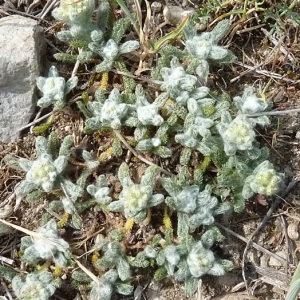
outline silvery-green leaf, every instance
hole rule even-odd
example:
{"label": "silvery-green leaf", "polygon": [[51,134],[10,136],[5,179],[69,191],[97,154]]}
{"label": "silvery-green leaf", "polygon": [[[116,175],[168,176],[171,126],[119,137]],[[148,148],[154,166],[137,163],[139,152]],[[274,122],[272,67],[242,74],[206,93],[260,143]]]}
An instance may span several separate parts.
{"label": "silvery-green leaf", "polygon": [[258,116],[260,117],[250,118],[253,119],[255,123],[259,125],[264,127],[270,125],[271,122],[269,117],[267,116]]}
{"label": "silvery-green leaf", "polygon": [[[19,160],[18,158],[18,163],[20,167],[23,171],[28,172],[32,166],[33,162],[34,161],[27,160],[29,159],[21,158]],[[5,162],[5,163],[9,165],[9,163]]]}
{"label": "silvery-green leaf", "polygon": [[147,105],[142,107],[138,107],[137,109],[137,113],[139,121],[144,125],[149,125],[160,126],[164,121],[164,120],[158,113],[158,107],[155,106],[151,104],[152,105]]}
{"label": "silvery-green leaf", "polygon": [[114,201],[110,203],[107,208],[109,209],[107,210],[114,211],[118,212],[123,210],[124,208],[123,202],[119,201]]}
{"label": "silvery-green leaf", "polygon": [[126,260],[122,258],[118,261],[117,265],[117,269],[119,277],[122,281],[128,280],[131,277],[130,266]]}
{"label": "silvery-green leaf", "polygon": [[153,139],[147,139],[139,141],[136,147],[137,150],[143,151],[147,151],[151,150],[155,147],[157,147],[161,145],[161,143],[160,139],[156,138],[151,138]]}
{"label": "silvery-green leaf", "polygon": [[148,247],[147,245],[144,251],[147,257],[151,258],[155,258],[157,256],[157,252],[152,246],[148,245]]}
{"label": "silvery-green leaf", "polygon": [[118,293],[122,295],[129,295],[133,293],[134,287],[128,284],[123,283],[119,283],[119,282],[115,284],[114,287],[117,293]]}
{"label": "silvery-green leaf", "polygon": [[198,283],[198,279],[196,278],[190,277],[185,280],[185,290],[186,294],[191,296],[197,291]]}
{"label": "silvery-green leaf", "polygon": [[71,90],[77,86],[78,81],[78,77],[77,76],[73,76],[75,77],[70,78],[66,83],[64,91],[65,94],[68,94]]}
{"label": "silvery-green leaf", "polygon": [[108,283],[102,283],[104,282],[98,283],[94,281],[91,283],[92,287],[92,288],[89,295],[89,299],[92,300],[110,300],[113,292],[113,290],[112,286]]}
{"label": "silvery-green leaf", "polygon": [[189,98],[191,99],[188,99],[187,103],[187,107],[190,113],[196,113],[198,110],[198,106],[197,101],[193,98]]}
{"label": "silvery-green leaf", "polygon": [[145,135],[147,132],[147,127],[145,126],[142,127],[142,126],[138,127],[137,127],[134,132],[134,136],[137,141],[141,140]]}
{"label": "silvery-green leaf", "polygon": [[108,60],[112,60],[113,61],[118,54],[119,49],[118,46],[114,40],[110,39],[110,41],[109,39],[104,47],[103,46],[102,53],[103,57]]}
{"label": "silvery-green leaf", "polygon": [[217,43],[224,37],[230,26],[230,21],[227,19],[223,19],[225,20],[221,20],[214,28],[211,33],[212,33],[213,39],[215,43]]}
{"label": "silvery-green leaf", "polygon": [[55,163],[53,163],[56,168],[56,169],[58,173],[62,173],[63,171],[66,167],[68,163],[68,158],[65,156],[60,156],[53,162]]}
{"label": "silvery-green leaf", "polygon": [[220,263],[216,262],[215,262],[213,266],[207,273],[211,275],[218,276],[224,275],[225,273],[224,267]]}
{"label": "silvery-green leaf", "polygon": [[80,52],[77,56],[77,60],[81,63],[86,63],[93,58],[93,52],[91,51],[84,51]]}
{"label": "silvery-green leaf", "polygon": [[170,264],[175,266],[179,263],[180,259],[180,256],[175,245],[169,245],[163,250],[165,251],[165,255],[167,260]]}
{"label": "silvery-green leaf", "polygon": [[178,195],[174,197],[175,204],[178,211],[186,213],[192,213],[196,208],[197,194],[198,196],[199,191],[199,187],[194,185],[194,186],[187,187],[182,190]]}
{"label": "silvery-green leaf", "polygon": [[102,126],[103,128],[103,126],[102,122],[98,119],[100,118],[94,117],[92,117],[86,120],[86,128],[87,128],[91,130],[99,130]]}
{"label": "silvery-green leaf", "polygon": [[77,198],[82,196],[83,192],[83,188],[76,184],[75,184],[69,180],[68,180],[64,178],[60,180],[63,182],[61,183],[64,187],[69,197],[70,198],[71,198],[73,202],[75,202]]}
{"label": "silvery-green leaf", "polygon": [[91,33],[91,37],[92,41],[97,42],[103,41],[102,40],[104,36],[103,32],[101,31],[103,30],[93,30]]}
{"label": "silvery-green leaf", "polygon": [[36,139],[35,143],[36,151],[37,151],[37,155],[39,156],[43,154],[48,154],[49,152],[48,142],[46,138],[42,136],[38,136]]}
{"label": "silvery-green leaf", "polygon": [[95,195],[97,192],[99,188],[97,186],[93,185],[88,185],[86,189],[87,189],[87,191],[90,195],[95,196]]}
{"label": "silvery-green leaf", "polygon": [[154,153],[158,155],[163,158],[168,158],[172,156],[172,151],[168,148],[164,146],[161,146],[157,147],[155,150],[154,148]]}
{"label": "silvery-green leaf", "polygon": [[214,255],[212,251],[204,248],[201,241],[198,241],[194,246],[190,252],[188,256],[187,261],[191,274],[195,277],[200,277],[205,274],[209,272],[209,271],[214,265],[215,259]]}
{"label": "silvery-green leaf", "polygon": [[156,258],[157,263],[159,266],[163,265],[166,259],[166,256],[164,250],[161,250],[158,254]]}
{"label": "silvery-green leaf", "polygon": [[59,77],[59,74],[57,68],[53,65],[52,65],[49,70],[48,73],[48,77]]}
{"label": "silvery-green leaf", "polygon": [[134,216],[134,219],[135,223],[139,224],[140,223],[144,221],[146,219],[147,215],[147,211],[145,210],[142,211]]}
{"label": "silvery-green leaf", "polygon": [[46,78],[45,78],[41,76],[39,76],[36,80],[37,86],[40,91],[43,91],[44,86],[46,82]]}
{"label": "silvery-green leaf", "polygon": [[163,107],[165,104],[169,97],[168,93],[161,93],[155,100],[153,103],[153,105],[154,105],[159,108]]}
{"label": "silvery-green leaf", "polygon": [[28,194],[32,191],[38,188],[39,186],[37,184],[24,180],[22,181],[21,181],[19,185],[14,190],[16,195],[22,197]]}
{"label": "silvery-green leaf", "polygon": [[155,206],[163,202],[164,198],[165,197],[161,194],[156,194],[154,195],[149,199],[148,204],[149,207]]}
{"label": "silvery-green leaf", "polygon": [[175,279],[179,281],[183,281],[184,280],[190,276],[189,268],[188,267],[187,262],[182,260],[183,261],[180,261],[178,265],[178,269],[174,275]]}
{"label": "silvery-green leaf", "polygon": [[126,116],[126,119],[124,121],[124,125],[131,127],[138,127],[139,123],[140,123],[137,117],[135,116]]}
{"label": "silvery-green leaf", "polygon": [[209,65],[207,61],[205,60],[201,60],[200,59],[199,64],[196,69],[196,73],[199,77],[201,85],[202,84],[206,84],[207,79],[209,74]]}
{"label": "silvery-green leaf", "polygon": [[211,50],[212,44],[212,43],[209,39],[209,33],[205,33],[199,36],[195,36],[192,38],[186,41],[186,47],[187,49],[191,54],[199,59],[204,60],[206,60]]}
{"label": "silvery-green leaf", "polygon": [[103,62],[96,66],[96,72],[100,73],[107,72],[111,69],[112,66],[114,61],[113,60],[105,59],[104,58]]}
{"label": "silvery-green leaf", "polygon": [[94,116],[101,116],[102,106],[103,108],[103,103],[102,103],[95,101],[89,101],[87,105],[88,109],[90,109]]}
{"label": "silvery-green leaf", "polygon": [[82,227],[82,220],[78,213],[76,212],[78,211],[74,211],[73,215],[72,213],[71,221],[71,225],[76,229],[80,230]]}
{"label": "silvery-green leaf", "polygon": [[210,156],[212,152],[211,148],[210,147],[206,145],[205,140],[200,142],[199,143],[197,146],[197,150],[205,156]]}
{"label": "silvery-green leaf", "polygon": [[[203,86],[196,88],[193,92],[193,98],[197,100],[201,99],[207,96],[209,92],[209,88],[205,86]],[[200,67],[199,65],[198,67]]]}
{"label": "silvery-green leaf", "polygon": [[211,49],[210,53],[209,54],[209,58],[213,60],[221,60],[227,56],[228,52],[228,50],[223,48],[219,46],[213,46]]}
{"label": "silvery-green leaf", "polygon": [[122,44],[119,48],[119,54],[129,53],[130,52],[135,50],[139,48],[140,45],[138,41],[130,40],[132,41],[128,41]]}
{"label": "silvery-green leaf", "polygon": [[[126,163],[122,163],[120,167],[119,166],[118,174],[118,178],[123,186],[124,186],[123,180],[124,182],[125,178],[130,178],[130,174],[128,165]],[[132,180],[131,182],[128,183],[133,184]]]}

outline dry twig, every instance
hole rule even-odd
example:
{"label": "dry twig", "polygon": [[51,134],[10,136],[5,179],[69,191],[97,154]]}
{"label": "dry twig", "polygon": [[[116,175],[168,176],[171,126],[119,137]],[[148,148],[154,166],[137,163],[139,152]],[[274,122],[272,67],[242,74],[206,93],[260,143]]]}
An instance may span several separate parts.
{"label": "dry twig", "polygon": [[145,158],[141,155],[133,148],[131,147],[123,136],[118,130],[114,130],[115,135],[117,136],[120,141],[124,144],[127,149],[131,151],[134,155],[135,156],[142,161],[149,165],[155,166],[163,173],[169,176],[170,176],[174,175],[170,172],[157,165]]}

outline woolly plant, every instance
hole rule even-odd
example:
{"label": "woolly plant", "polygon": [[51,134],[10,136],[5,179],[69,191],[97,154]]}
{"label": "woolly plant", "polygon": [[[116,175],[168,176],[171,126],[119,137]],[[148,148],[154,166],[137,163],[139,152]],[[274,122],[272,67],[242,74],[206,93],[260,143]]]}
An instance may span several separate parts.
{"label": "woolly plant", "polygon": [[97,205],[95,208],[96,210],[101,209],[112,201],[111,197],[109,195],[109,188],[107,187],[107,183],[106,179],[104,175],[100,175],[97,180],[96,184],[91,184],[87,186],[87,192],[91,195],[93,196],[97,203]]}
{"label": "woolly plant", "polygon": [[71,29],[59,32],[57,36],[60,40],[64,41],[69,42],[73,40],[90,40],[90,33],[97,28],[94,24],[92,24],[91,18],[95,8],[95,2],[92,0],[84,0],[80,1],[66,0],[61,0],[59,6],[53,10],[52,14],[54,18],[67,24]]}
{"label": "woolly plant", "polygon": [[[70,150],[73,140],[72,136],[65,137],[61,145],[58,155],[53,152],[57,151],[52,146],[55,139],[54,135],[50,135],[48,141],[45,137],[39,136],[36,139],[35,145],[37,154],[37,158],[33,161],[22,158],[17,159],[10,156],[6,156],[4,161],[9,165],[18,169],[20,169],[26,172],[26,177],[15,189],[16,196],[24,196],[33,191],[39,189],[49,193],[55,189],[60,187],[61,184],[69,183],[68,179],[64,178],[63,173],[67,166],[70,154]],[[82,189],[75,185],[67,189],[70,195],[70,196],[76,198],[82,194]],[[72,184],[71,182],[68,186]]]}
{"label": "woolly plant", "polygon": [[164,200],[164,196],[161,194],[153,194],[153,190],[155,182],[156,176],[158,174],[158,170],[156,166],[151,166],[147,168],[144,175],[142,176],[140,184],[134,183],[130,177],[129,172],[129,168],[126,163],[122,163],[119,169],[118,173],[118,177],[123,187],[123,189],[119,196],[119,200],[113,202],[108,205],[108,209],[111,211],[123,211],[126,218],[128,219],[133,218],[136,223],[143,221],[147,215],[147,209],[153,206],[160,204]]}
{"label": "woolly plant", "polygon": [[234,267],[230,261],[218,258],[210,248],[217,242],[221,242],[224,238],[217,227],[212,226],[207,228],[207,229],[199,241],[195,241],[190,234],[184,242],[178,245],[161,243],[161,248],[159,249],[158,245],[148,246],[145,249],[142,253],[146,257],[150,259],[154,259],[158,267],[157,271],[155,273],[156,280],[160,280],[167,276],[173,276],[176,280],[185,282],[186,292],[189,294],[193,294],[197,288],[199,278],[206,274],[217,276],[223,275]]}
{"label": "woolly plant", "polygon": [[253,171],[251,175],[246,178],[242,193],[243,197],[247,199],[254,195],[256,193],[264,195],[271,195],[275,194],[279,191],[284,178],[284,174],[278,173],[274,170],[273,165],[268,161],[264,161],[256,167]]}
{"label": "woolly plant", "polygon": [[82,152],[82,157],[84,161],[86,166],[76,181],[76,184],[70,181],[71,180],[66,180],[60,184],[60,189],[63,191],[59,199],[51,201],[49,207],[53,210],[58,212],[62,211],[66,214],[72,216],[71,220],[70,225],[79,230],[82,226],[82,220],[79,214],[81,211],[93,205],[94,205],[93,201],[89,201],[79,202],[79,197],[83,196],[83,192],[88,178],[97,168],[99,165],[99,163],[88,151],[84,150]]}
{"label": "woolly plant", "polygon": [[92,33],[93,42],[88,45],[91,51],[101,56],[103,60],[100,64],[96,66],[96,72],[106,72],[110,70],[116,60],[122,55],[133,51],[139,48],[139,41],[130,40],[120,44],[121,37],[124,35],[125,31],[130,23],[130,21],[126,19],[120,19],[116,21],[114,27],[113,26],[112,38],[105,42],[103,42],[96,34]]}
{"label": "woolly plant", "polygon": [[249,119],[241,115],[237,116],[233,121],[231,116],[227,111],[222,115],[221,122],[217,126],[219,132],[223,140],[224,144],[224,151],[228,156],[235,155],[238,150],[250,150],[253,148],[253,144],[256,135],[254,129],[255,124]]}
{"label": "woolly plant", "polygon": [[90,111],[93,116],[87,119],[85,129],[87,131],[91,131],[98,130],[106,126],[110,127],[113,129],[120,129],[120,128],[124,121],[124,119],[129,109],[129,105],[125,103],[122,103],[122,98],[120,93],[117,89],[113,89],[110,94],[108,98],[102,104],[100,101],[96,101],[88,102],[87,107]]}
{"label": "woolly plant", "polygon": [[200,82],[206,83],[209,72],[209,63],[228,63],[233,62],[236,58],[234,54],[229,50],[222,47],[216,44],[224,37],[230,26],[229,20],[221,20],[215,27],[211,32],[206,32],[198,35],[195,27],[191,26],[186,26],[184,30],[186,41],[186,49],[191,56],[192,57],[189,62],[191,67],[189,68],[194,69],[199,78]]}
{"label": "woolly plant", "polygon": [[38,77],[36,81],[37,81],[37,85],[38,89],[43,93],[43,97],[38,100],[37,105],[44,108],[49,106],[53,104],[54,109],[62,109],[66,104],[66,95],[74,88],[75,88],[78,82],[78,78],[76,76],[71,78],[66,82],[64,77],[59,77],[58,71],[55,66],[51,66],[48,73],[48,77]]}
{"label": "woolly plant", "polygon": [[26,236],[21,239],[21,250],[23,250],[22,259],[24,262],[35,264],[41,261],[41,260],[52,261],[59,266],[66,266],[70,263],[71,255],[69,244],[60,237],[57,231],[57,226],[54,220],[50,220],[47,224],[39,228],[30,236]]}
{"label": "woolly plant", "polygon": [[167,197],[165,201],[171,208],[182,214],[180,218],[178,218],[178,231],[181,233],[177,235],[181,239],[185,239],[188,232],[188,228],[195,229],[202,225],[210,225],[214,223],[214,216],[218,214],[223,214],[230,208],[230,204],[226,202],[220,203],[216,197],[212,195],[212,188],[210,185],[206,185],[205,189],[201,191],[199,185],[189,185],[183,174],[179,174],[177,177],[171,178],[164,178],[160,181],[170,196]]}
{"label": "woolly plant", "polygon": [[102,249],[101,250],[104,254],[95,264],[96,266],[102,270],[106,270],[114,267],[117,269],[118,277],[123,281],[128,280],[131,276],[131,272],[129,263],[127,261],[126,256],[123,250],[122,249],[121,244],[117,241],[113,241],[111,242],[107,240],[105,240],[100,247],[96,245],[94,246],[98,250]]}
{"label": "woolly plant", "polygon": [[48,300],[53,295],[55,291],[60,285],[59,279],[54,279],[51,273],[46,271],[37,272],[28,274],[24,276],[15,276],[12,281],[12,287],[18,299],[23,300],[33,300],[31,299]]}
{"label": "woolly plant", "polygon": [[101,277],[97,282],[95,281],[92,282],[92,288],[89,295],[89,299],[94,300],[110,300],[113,293],[115,291],[120,294],[124,295],[128,295],[132,294],[133,290],[133,286],[129,285],[129,284],[118,281],[118,274],[116,270],[109,270],[103,275]]}
{"label": "woolly plant", "polygon": [[[131,268],[157,267],[154,278],[158,280],[168,276],[185,283],[187,294],[194,294],[199,279],[206,274],[220,276],[232,268],[232,263],[217,256],[213,250],[215,245],[223,240],[221,232],[214,226],[216,218],[231,209],[240,212],[249,198],[256,194],[272,195],[280,190],[284,176],[276,172],[268,159],[268,151],[256,141],[255,126],[268,126],[269,117],[260,115],[270,107],[264,100],[256,96],[253,88],[247,87],[242,95],[232,98],[211,92],[206,85],[210,64],[228,63],[235,59],[233,53],[217,44],[229,29],[229,21],[223,20],[210,32],[198,34],[191,24],[184,29],[185,49],[181,50],[169,46],[161,50],[162,55],[155,70],[162,93],[156,95],[154,101],[146,94],[141,85],[137,85],[133,94],[134,84],[129,87],[124,79],[125,91],[121,92],[114,87],[106,98],[106,88],[97,88],[94,101],[87,99],[78,104],[86,119],[84,131],[90,133],[105,129],[113,131],[116,136],[110,151],[122,155],[121,141],[131,150],[136,147],[135,151],[147,151],[147,159],[160,164],[160,168],[152,162],[138,182],[131,178],[130,167],[134,159],[128,163],[122,163],[117,172],[122,190],[112,196],[104,174],[98,174],[99,164],[88,151],[83,151],[83,157],[86,167],[74,184],[67,179],[65,171],[70,154],[71,138],[66,136],[58,153],[54,153],[51,141],[39,136],[36,141],[37,159],[33,161],[9,157],[5,161],[11,165],[26,172],[26,177],[14,191],[19,197],[38,190],[53,194],[54,189],[59,189],[60,197],[54,204],[73,216],[73,227],[80,229],[81,224],[77,206],[87,207],[96,203],[95,210],[107,217],[113,212],[120,212],[127,219],[126,230],[113,230],[109,238],[101,237],[91,251],[99,251],[102,256],[93,259],[94,266],[101,271],[102,277],[93,279],[89,299],[110,299],[114,290],[127,296],[134,289],[128,283],[133,273]],[[122,39],[129,24],[128,19],[120,19],[115,22],[111,32],[107,31],[109,3],[103,0],[100,5],[104,18],[102,22],[98,13],[93,23],[90,16],[95,5],[88,0],[83,0],[78,7],[74,4],[67,7],[64,1],[54,13],[56,17],[66,21],[71,28],[58,36],[65,41],[75,40],[76,36],[88,45],[82,52],[93,57],[99,56],[103,59],[96,67],[97,72],[110,71],[112,67],[123,68],[124,64],[120,60],[121,55],[138,49],[138,42],[129,40],[122,43]],[[53,260],[57,265],[66,266],[70,259],[68,244],[58,236],[56,225],[52,221],[38,231],[36,236],[22,238],[23,260],[33,264],[41,260]],[[163,226],[164,235],[156,234],[148,244],[129,251],[122,232],[128,232],[151,221],[151,211],[164,209]],[[98,178],[95,183],[86,184],[90,174]],[[54,94],[64,95],[66,89],[61,85]],[[163,167],[164,174],[174,173],[174,175],[159,175]],[[125,142],[129,134],[135,139]],[[83,201],[89,193],[91,201]],[[172,230],[173,220],[178,221]],[[87,28],[82,28],[85,19]],[[115,170],[113,163],[110,170]],[[172,219],[167,213],[172,212]]]}
{"label": "woolly plant", "polygon": [[[169,126],[165,123],[164,119],[161,114],[161,109],[165,104],[168,99],[168,93],[162,93],[152,102],[146,95],[141,85],[137,85],[135,91],[135,104],[131,106],[131,112],[129,117],[124,121],[124,125],[132,127],[135,127],[134,134],[135,138],[138,143],[136,146],[136,149],[142,151],[150,151],[164,158],[171,156],[172,152],[168,147],[164,146],[167,140],[166,134],[168,130]],[[153,127],[157,128],[157,131],[153,138],[146,138],[148,130]]]}
{"label": "woolly plant", "polygon": [[[162,68],[161,73],[163,78],[163,82],[161,85],[161,89],[168,92],[172,98],[177,99],[177,97],[180,97],[178,102],[183,105],[185,105],[187,99],[189,98],[190,94],[194,89],[196,85],[197,81],[197,77],[192,75],[187,74],[186,71],[180,63],[178,59],[175,56],[171,61],[170,68]],[[205,88],[203,96],[207,95],[208,90],[209,89]]]}
{"label": "woolly plant", "polygon": [[[61,188],[64,194],[58,200],[50,202],[50,207],[54,210],[59,211],[63,210],[65,214],[66,213],[72,216],[71,223],[72,226],[77,229],[80,229],[82,225],[82,221],[78,211],[78,205],[80,208],[80,203],[78,203],[78,197],[82,195],[83,190],[85,187],[87,179],[97,168],[99,165],[99,163],[88,151],[84,150],[82,152],[82,157],[85,163],[86,167],[81,173],[77,180],[75,184],[68,180],[61,184]],[[90,206],[88,201],[86,201],[86,208]],[[69,192],[73,189],[73,194]],[[81,193],[76,194],[76,190]]]}

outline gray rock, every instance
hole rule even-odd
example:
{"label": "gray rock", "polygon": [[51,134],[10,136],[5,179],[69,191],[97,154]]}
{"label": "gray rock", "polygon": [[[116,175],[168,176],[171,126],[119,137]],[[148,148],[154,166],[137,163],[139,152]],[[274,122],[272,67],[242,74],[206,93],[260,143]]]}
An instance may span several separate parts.
{"label": "gray rock", "polygon": [[37,21],[21,16],[14,15],[0,19],[0,113],[0,141],[5,142],[14,142],[20,135],[19,129],[28,123],[36,106],[36,78],[41,74],[42,68],[42,56],[45,55],[46,45],[42,28],[38,26]]}
{"label": "gray rock", "polygon": [[165,21],[172,25],[176,26],[177,25],[183,21],[186,17],[191,15],[196,11],[192,8],[188,8],[188,7],[184,9],[182,7],[176,6],[165,6],[163,13]]}

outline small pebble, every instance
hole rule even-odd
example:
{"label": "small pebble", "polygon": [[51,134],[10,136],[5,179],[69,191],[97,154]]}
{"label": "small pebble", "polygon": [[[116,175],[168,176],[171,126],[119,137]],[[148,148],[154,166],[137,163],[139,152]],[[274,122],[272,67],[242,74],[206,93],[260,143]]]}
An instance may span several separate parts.
{"label": "small pebble", "polygon": [[151,8],[153,12],[157,13],[161,11],[162,7],[162,3],[158,2],[154,2],[151,4]]}
{"label": "small pebble", "polygon": [[[269,266],[272,267],[278,267],[282,266],[282,263],[275,258],[274,257],[270,257],[269,262]],[[279,252],[275,252],[275,254],[283,258],[284,259],[286,259],[286,253],[282,251],[277,251]]]}

